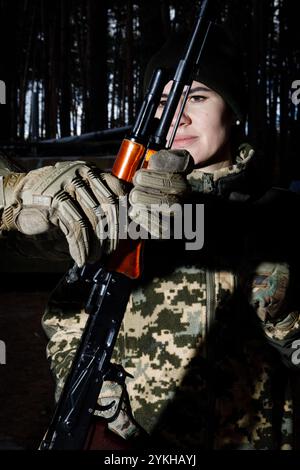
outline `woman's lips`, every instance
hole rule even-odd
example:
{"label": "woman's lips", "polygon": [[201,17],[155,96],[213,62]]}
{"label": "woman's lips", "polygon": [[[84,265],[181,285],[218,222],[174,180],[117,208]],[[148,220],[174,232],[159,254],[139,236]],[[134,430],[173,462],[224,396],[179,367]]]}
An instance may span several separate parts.
{"label": "woman's lips", "polygon": [[199,138],[196,136],[179,136],[175,138],[172,145],[173,148],[184,147],[191,144]]}

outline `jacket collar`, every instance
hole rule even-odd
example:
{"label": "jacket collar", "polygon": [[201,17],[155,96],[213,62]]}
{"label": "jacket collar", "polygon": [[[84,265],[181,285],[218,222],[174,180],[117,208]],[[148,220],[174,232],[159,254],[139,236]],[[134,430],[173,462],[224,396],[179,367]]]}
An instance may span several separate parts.
{"label": "jacket collar", "polygon": [[249,194],[251,188],[247,179],[247,172],[250,163],[253,159],[255,153],[253,148],[249,144],[245,143],[239,146],[237,156],[234,164],[228,167],[217,170],[212,173],[206,173],[198,169],[193,170],[188,176],[189,183],[194,191],[219,195],[233,199],[235,193],[243,194],[247,197]]}

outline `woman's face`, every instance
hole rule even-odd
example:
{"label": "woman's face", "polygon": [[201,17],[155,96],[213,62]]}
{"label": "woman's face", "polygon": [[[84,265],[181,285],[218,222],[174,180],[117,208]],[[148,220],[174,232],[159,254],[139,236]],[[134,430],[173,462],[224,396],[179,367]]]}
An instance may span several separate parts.
{"label": "woman's face", "polygon": [[[205,169],[210,168],[214,169],[214,165],[230,159],[229,143],[230,131],[232,124],[233,114],[228,106],[220,95],[203,84],[197,81],[193,81],[189,94],[172,147],[172,149],[185,149],[190,152],[195,162],[196,167]],[[172,80],[165,87],[163,92],[161,101],[157,111],[157,117],[161,116],[165,104],[172,85]],[[169,134],[170,136],[176,121],[176,115],[172,123]]]}

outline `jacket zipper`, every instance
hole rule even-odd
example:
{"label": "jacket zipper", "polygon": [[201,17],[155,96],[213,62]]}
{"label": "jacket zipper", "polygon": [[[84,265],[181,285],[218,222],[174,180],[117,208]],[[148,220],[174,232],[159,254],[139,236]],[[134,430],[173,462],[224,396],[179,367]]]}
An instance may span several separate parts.
{"label": "jacket zipper", "polygon": [[215,277],[213,271],[207,270],[206,275],[206,292],[207,296],[206,299],[206,329],[205,333],[206,357],[208,359],[210,358],[209,349],[210,343],[209,339],[209,335],[211,331],[212,326],[215,320],[215,309],[216,305],[215,292]]}
{"label": "jacket zipper", "polygon": [[[208,367],[213,375],[214,359],[214,350],[213,352],[214,345],[210,338],[212,328],[215,320],[216,297],[215,290],[215,274],[213,271],[207,270],[206,275],[206,290],[207,294],[206,303],[206,323],[205,348],[204,350],[206,359],[208,363]],[[204,447],[211,450],[214,449],[215,407],[215,392],[213,384],[211,381],[212,377],[209,376],[207,384],[208,390],[207,414],[206,429],[206,434],[204,438]]]}

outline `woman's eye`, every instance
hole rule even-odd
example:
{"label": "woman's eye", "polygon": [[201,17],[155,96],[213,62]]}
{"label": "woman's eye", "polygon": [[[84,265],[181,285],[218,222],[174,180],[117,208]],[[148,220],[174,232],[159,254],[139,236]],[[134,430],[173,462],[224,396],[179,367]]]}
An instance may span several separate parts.
{"label": "woman's eye", "polygon": [[196,103],[204,101],[208,98],[207,97],[202,95],[193,95],[189,97],[189,101],[193,103]]}
{"label": "woman's eye", "polygon": [[166,104],[167,100],[161,100],[159,104],[159,107],[164,107]]}

